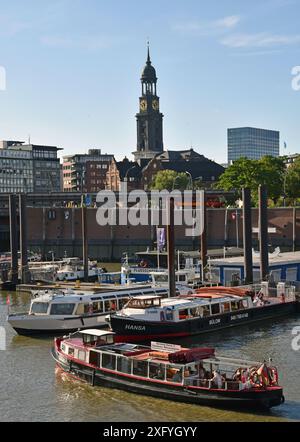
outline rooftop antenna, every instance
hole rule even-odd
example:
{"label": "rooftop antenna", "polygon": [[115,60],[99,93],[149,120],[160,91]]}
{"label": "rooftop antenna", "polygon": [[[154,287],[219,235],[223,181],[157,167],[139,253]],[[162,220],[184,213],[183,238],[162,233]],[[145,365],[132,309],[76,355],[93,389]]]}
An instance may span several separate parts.
{"label": "rooftop antenna", "polygon": [[31,137],[29,133],[28,138],[28,143],[30,146],[31,142]]}

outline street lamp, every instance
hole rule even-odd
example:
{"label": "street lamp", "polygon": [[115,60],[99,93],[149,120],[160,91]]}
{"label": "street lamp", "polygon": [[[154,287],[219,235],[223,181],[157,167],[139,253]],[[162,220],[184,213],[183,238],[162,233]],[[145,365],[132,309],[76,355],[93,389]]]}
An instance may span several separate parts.
{"label": "street lamp", "polygon": [[184,172],[189,176],[190,180],[190,190],[193,190],[193,179],[191,173],[187,171]]}

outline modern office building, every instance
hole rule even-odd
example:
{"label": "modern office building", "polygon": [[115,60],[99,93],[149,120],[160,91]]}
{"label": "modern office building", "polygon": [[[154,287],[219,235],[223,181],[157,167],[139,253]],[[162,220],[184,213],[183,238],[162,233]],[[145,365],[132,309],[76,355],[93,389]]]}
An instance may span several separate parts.
{"label": "modern office building", "polygon": [[278,157],[280,153],[280,132],[271,130],[248,127],[243,127],[241,128],[232,128],[228,129],[228,163],[230,164],[234,161],[242,157],[244,157],[257,160],[267,155]]}
{"label": "modern office building", "polygon": [[63,190],[66,192],[73,192],[94,193],[104,189],[106,185],[106,175],[110,164],[114,158],[114,156],[109,154],[102,154],[100,149],[90,149],[87,154],[77,154],[69,156],[65,156],[63,159]]}
{"label": "modern office building", "polygon": [[0,193],[33,193],[58,192],[61,190],[60,179],[60,161],[56,154],[60,149],[54,146],[49,146],[26,144],[21,141],[0,141]]}

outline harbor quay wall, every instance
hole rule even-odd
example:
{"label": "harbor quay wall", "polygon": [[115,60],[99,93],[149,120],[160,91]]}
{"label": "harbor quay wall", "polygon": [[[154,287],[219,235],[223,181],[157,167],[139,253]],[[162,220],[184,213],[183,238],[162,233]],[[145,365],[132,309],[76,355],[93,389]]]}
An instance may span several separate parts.
{"label": "harbor quay wall", "polygon": [[[49,258],[49,252],[53,251],[56,257],[63,257],[66,252],[68,256],[82,256],[81,208],[67,208],[27,207],[28,248],[33,251],[41,252],[45,258]],[[133,226],[129,225],[121,226],[98,226],[96,219],[96,208],[87,208],[87,226],[89,250],[89,258],[104,260],[119,260],[123,252],[132,253],[144,250],[155,245],[156,237],[156,228],[152,226]],[[207,240],[209,248],[236,247],[242,247],[243,227],[242,210],[230,209],[207,209]],[[269,208],[268,213],[268,224],[271,229],[269,235],[269,245],[287,250],[300,249],[300,209],[286,208]],[[199,246],[199,237],[194,238],[185,236],[186,226],[175,226],[175,233],[176,247],[185,250],[196,250]],[[0,212],[0,252],[9,250],[9,228],[8,215]],[[258,228],[258,209],[252,209],[252,224],[254,228]],[[253,246],[258,247],[258,233],[253,231]]]}

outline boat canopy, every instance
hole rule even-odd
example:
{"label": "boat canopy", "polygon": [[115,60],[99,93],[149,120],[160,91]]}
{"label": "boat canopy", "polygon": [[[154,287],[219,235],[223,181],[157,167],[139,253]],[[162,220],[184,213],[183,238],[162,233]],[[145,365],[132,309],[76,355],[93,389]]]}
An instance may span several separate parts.
{"label": "boat canopy", "polygon": [[79,333],[85,335],[89,335],[93,336],[102,337],[111,335],[115,335],[115,333],[111,331],[108,331],[96,329],[90,329],[86,330],[83,330],[79,331]]}

